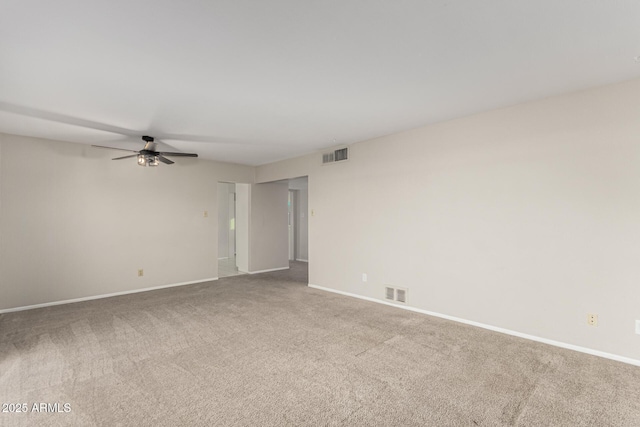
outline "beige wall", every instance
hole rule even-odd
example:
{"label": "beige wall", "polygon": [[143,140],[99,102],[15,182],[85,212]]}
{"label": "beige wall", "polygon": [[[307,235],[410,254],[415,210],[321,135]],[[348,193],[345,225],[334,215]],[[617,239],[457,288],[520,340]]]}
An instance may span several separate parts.
{"label": "beige wall", "polygon": [[297,249],[296,258],[298,260],[308,261],[308,189],[297,190],[296,207],[296,251]]}
{"label": "beige wall", "polygon": [[247,273],[250,271],[249,264],[249,254],[250,218],[250,207],[251,209],[250,192],[251,184],[236,184],[236,194],[237,198],[236,205],[236,247],[237,251],[236,265],[241,272]]}
{"label": "beige wall", "polygon": [[[349,162],[321,167],[319,154],[257,167],[256,182],[265,182],[309,174],[309,222],[310,283],[381,300],[385,283],[408,288],[408,302],[410,306],[531,335],[640,360],[640,336],[634,333],[634,321],[640,316],[640,79],[490,112],[351,145]],[[586,326],[587,313],[599,314],[599,327]],[[368,273],[368,283],[361,282],[362,273]]]}
{"label": "beige wall", "polygon": [[[0,309],[11,308],[213,278],[217,277],[217,181],[253,182],[254,168],[185,158],[170,167],[140,168],[132,161],[110,161],[117,153],[82,145],[0,134],[0,294]],[[144,276],[139,278],[136,271],[144,268]]]}
{"label": "beige wall", "polygon": [[295,219],[294,224],[295,226],[296,252],[295,256],[296,260],[308,261],[308,179],[306,176],[295,179],[289,179],[289,190],[293,190],[295,194],[295,207],[294,211]]}
{"label": "beige wall", "polygon": [[266,184],[251,185],[250,192],[251,196],[250,217],[250,249],[249,264],[251,272],[289,267],[288,250],[288,226],[287,222],[288,214],[287,208],[288,194],[288,183],[268,183]]}
{"label": "beige wall", "polygon": [[233,243],[234,234],[229,228],[229,227],[233,206],[230,206],[230,194],[235,193],[235,183],[221,182],[217,183],[218,188],[217,197],[218,221],[218,259],[227,258],[234,255],[230,254]]}

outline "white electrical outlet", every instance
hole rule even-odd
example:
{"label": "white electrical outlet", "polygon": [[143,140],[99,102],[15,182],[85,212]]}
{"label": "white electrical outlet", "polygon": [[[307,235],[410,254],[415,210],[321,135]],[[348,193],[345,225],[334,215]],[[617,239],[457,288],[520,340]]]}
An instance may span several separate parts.
{"label": "white electrical outlet", "polygon": [[587,324],[591,326],[597,326],[598,324],[598,318],[597,314],[588,314],[587,317]]}
{"label": "white electrical outlet", "polygon": [[363,273],[362,276],[362,280],[363,282],[367,282],[368,278],[366,273]]}
{"label": "white electrical outlet", "polygon": [[138,277],[142,277],[144,274],[143,269],[139,269],[138,272]]}
{"label": "white electrical outlet", "polygon": [[636,320],[635,323],[635,333],[640,335],[640,320]]}
{"label": "white electrical outlet", "polygon": [[208,211],[205,210],[203,214],[203,215],[206,219],[208,216]]}

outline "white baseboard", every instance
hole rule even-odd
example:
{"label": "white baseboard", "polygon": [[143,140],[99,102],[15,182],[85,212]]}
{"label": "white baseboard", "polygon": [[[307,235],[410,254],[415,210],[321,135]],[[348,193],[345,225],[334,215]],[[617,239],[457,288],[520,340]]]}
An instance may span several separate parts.
{"label": "white baseboard", "polygon": [[439,313],[421,309],[409,306],[392,303],[382,300],[320,286],[309,283],[309,287],[338,294],[395,307],[398,308],[449,320],[501,333],[535,341],[566,349],[580,352],[625,363],[637,366],[640,366],[640,360],[579,346],[523,333],[503,328],[485,324]]}
{"label": "white baseboard", "polygon": [[307,262],[308,264],[308,260],[306,259],[297,259],[294,261]]}
{"label": "white baseboard", "polygon": [[214,278],[211,278],[165,285],[139,289],[92,296],[78,298],[44,303],[26,306],[4,309],[0,309],[0,314],[34,309],[65,304],[75,303],[85,301],[100,299],[124,295],[157,290],[166,288],[182,286],[218,280],[218,276]]}
{"label": "white baseboard", "polygon": [[254,271],[249,271],[248,274],[255,274],[269,272],[283,270],[289,269],[288,265],[287,267],[283,267],[277,268],[269,269]]}

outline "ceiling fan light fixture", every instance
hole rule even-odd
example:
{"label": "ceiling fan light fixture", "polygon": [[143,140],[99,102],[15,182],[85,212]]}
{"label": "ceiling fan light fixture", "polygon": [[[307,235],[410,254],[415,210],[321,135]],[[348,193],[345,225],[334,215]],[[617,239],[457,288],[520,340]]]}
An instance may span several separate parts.
{"label": "ceiling fan light fixture", "polygon": [[146,166],[154,167],[159,165],[159,160],[158,156],[147,154],[139,154],[137,158],[137,161],[138,165],[145,167]]}
{"label": "ceiling fan light fixture", "polygon": [[116,160],[127,159],[137,157],[137,165],[144,167],[148,166],[155,167],[159,166],[160,162],[170,165],[176,163],[168,158],[166,156],[189,157],[197,158],[199,156],[194,153],[170,152],[164,152],[156,151],[156,146],[153,137],[148,136],[144,136],[141,138],[145,141],[145,145],[143,149],[138,151],[129,149],[101,146],[93,146],[100,148],[121,150],[136,153],[114,158],[111,160]]}

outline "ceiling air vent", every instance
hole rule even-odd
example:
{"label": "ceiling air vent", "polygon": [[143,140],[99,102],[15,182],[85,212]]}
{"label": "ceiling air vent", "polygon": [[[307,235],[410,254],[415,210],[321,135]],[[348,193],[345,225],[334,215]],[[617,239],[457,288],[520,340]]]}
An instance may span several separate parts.
{"label": "ceiling air vent", "polygon": [[338,162],[348,160],[348,148],[344,147],[346,148],[337,149],[333,151],[326,153],[322,153],[322,164],[326,164]]}

